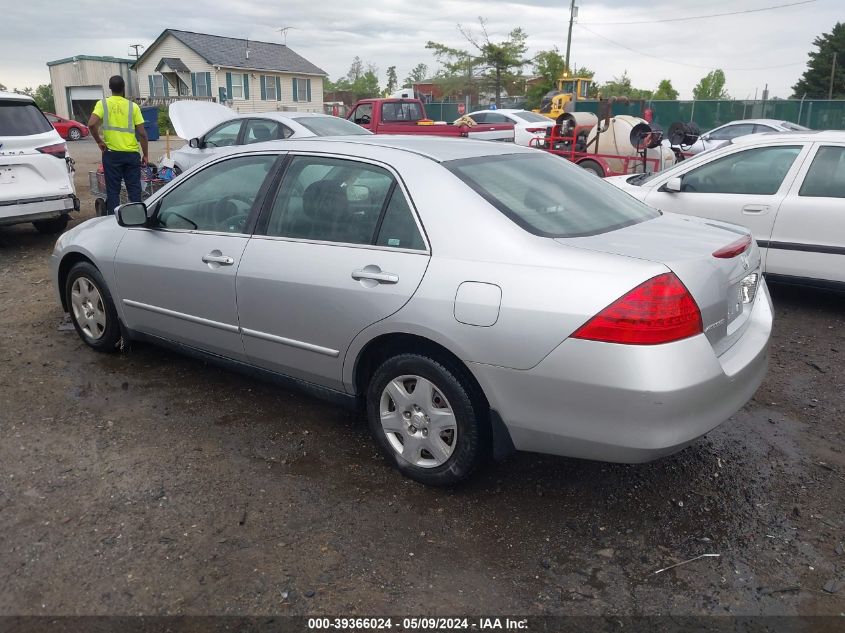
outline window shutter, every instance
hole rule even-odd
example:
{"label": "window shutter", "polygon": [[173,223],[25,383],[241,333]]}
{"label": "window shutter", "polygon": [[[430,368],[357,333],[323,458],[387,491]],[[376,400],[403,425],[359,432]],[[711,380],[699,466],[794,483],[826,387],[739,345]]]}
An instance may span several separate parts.
{"label": "window shutter", "polygon": [[275,77],[276,91],[276,99],[277,101],[281,101],[281,81],[279,76]]}
{"label": "window shutter", "polygon": [[212,97],[211,79],[211,74],[210,72],[206,72],[205,74],[204,72],[207,91],[207,95],[208,97]]}
{"label": "window shutter", "polygon": [[266,78],[263,74],[260,77],[260,96],[261,100],[266,100],[267,96],[266,91]]}
{"label": "window shutter", "polygon": [[296,78],[292,78],[292,87],[293,101],[296,102],[299,100],[298,97],[298,82]]}
{"label": "window shutter", "polygon": [[226,89],[227,97],[226,95],[227,100],[232,100],[232,76],[230,72],[226,72]]}
{"label": "window shutter", "polygon": [[197,96],[197,86],[196,73],[191,72],[191,82],[192,94],[193,96]]}
{"label": "window shutter", "polygon": [[249,75],[245,73],[243,75],[243,87],[244,99],[247,100],[249,99]]}
{"label": "window shutter", "polygon": [[307,102],[311,102],[311,79],[309,78],[310,79],[306,79],[306,92],[307,96],[306,100]]}
{"label": "window shutter", "polygon": [[156,96],[154,90],[154,86],[153,77],[152,75],[148,75],[149,85],[149,96],[151,97]]}
{"label": "window shutter", "polygon": [[162,80],[164,92],[164,96],[167,97],[169,96],[169,89],[168,82],[167,78],[162,75]]}

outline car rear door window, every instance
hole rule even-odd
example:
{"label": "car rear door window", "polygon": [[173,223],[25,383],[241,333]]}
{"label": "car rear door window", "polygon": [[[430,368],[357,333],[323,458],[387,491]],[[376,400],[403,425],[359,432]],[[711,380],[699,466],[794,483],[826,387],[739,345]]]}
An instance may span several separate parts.
{"label": "car rear door window", "polygon": [[275,155],[238,156],[216,163],[191,175],[162,198],[157,209],[158,226],[166,229],[238,233],[243,233],[261,187],[276,159]]}
{"label": "car rear door window", "polygon": [[471,118],[477,123],[484,123],[488,122],[488,114],[486,113],[476,113],[471,115]]}
{"label": "car rear door window", "polygon": [[718,193],[772,195],[776,193],[803,146],[795,146],[776,146],[755,148],[737,152],[710,162],[683,175],[681,191],[691,193]]}
{"label": "car rear door window", "polygon": [[50,131],[54,128],[34,103],[21,100],[5,100],[0,102],[0,136],[6,136],[11,137],[35,135]]}
{"label": "car rear door window", "polygon": [[416,222],[412,211],[402,190],[398,186],[393,189],[390,201],[385,212],[375,244],[382,246],[419,250],[425,250],[425,244]]}
{"label": "car rear door window", "polygon": [[372,244],[378,223],[395,183],[393,176],[386,169],[370,164],[357,161],[311,156],[297,156],[292,159],[277,193],[267,224],[267,235],[309,240],[358,244]]}
{"label": "car rear door window", "polygon": [[280,122],[266,119],[251,119],[246,122],[243,139],[243,144],[251,144],[288,138],[293,134],[292,130]]}
{"label": "car rear door window", "polygon": [[211,147],[226,147],[236,145],[242,122],[242,120],[235,120],[222,124],[207,134],[204,140],[206,146]]}
{"label": "car rear door window", "polygon": [[808,197],[822,197],[845,198],[845,147],[837,146],[822,146],[818,150],[809,169],[799,192],[799,196]]}
{"label": "car rear door window", "polygon": [[710,134],[710,140],[727,140],[754,133],[754,124],[738,124],[736,125],[730,125],[715,131]]}

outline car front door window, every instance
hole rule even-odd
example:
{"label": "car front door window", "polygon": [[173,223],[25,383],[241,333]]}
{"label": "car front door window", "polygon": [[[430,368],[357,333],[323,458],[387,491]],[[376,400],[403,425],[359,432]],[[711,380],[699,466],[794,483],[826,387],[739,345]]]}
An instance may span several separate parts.
{"label": "car front door window", "polygon": [[292,130],[280,122],[266,119],[252,119],[247,122],[245,127],[243,139],[243,144],[251,144],[274,140],[285,139],[292,135]]}
{"label": "car front door window", "polygon": [[262,185],[276,159],[273,155],[235,157],[210,166],[193,175],[163,197],[157,209],[158,226],[165,229],[203,231],[231,233],[242,233]]}
{"label": "car front door window", "polygon": [[214,148],[225,147],[236,145],[242,122],[239,120],[235,120],[223,124],[219,126],[206,135],[204,142],[205,146]]}
{"label": "car front door window", "polygon": [[729,125],[714,131],[709,136],[710,140],[718,141],[725,140],[730,140],[737,137],[753,133],[754,129],[754,124],[739,124],[737,125]]}
{"label": "car front door window", "polygon": [[749,149],[737,152],[710,162],[688,172],[682,176],[681,192],[689,193],[716,193],[772,195],[778,191],[783,181],[801,150],[802,146],[775,146]]}

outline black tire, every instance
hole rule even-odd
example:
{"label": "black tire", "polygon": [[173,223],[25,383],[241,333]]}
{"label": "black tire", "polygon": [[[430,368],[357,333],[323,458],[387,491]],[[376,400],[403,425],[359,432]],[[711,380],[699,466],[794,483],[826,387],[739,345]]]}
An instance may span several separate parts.
{"label": "black tire", "polygon": [[71,127],[68,132],[68,140],[77,141],[81,139],[82,135],[80,129],[76,127]]}
{"label": "black tire", "polygon": [[[433,486],[446,486],[453,485],[467,478],[490,454],[489,414],[485,400],[474,383],[467,375],[467,371],[456,363],[419,354],[407,353],[394,356],[385,361],[373,374],[368,385],[366,399],[368,423],[374,438],[388,460],[404,475],[423,484]],[[382,426],[380,412],[382,395],[389,382],[401,376],[418,376],[430,381],[448,402],[457,425],[457,437],[453,439],[452,453],[443,464],[428,467],[416,465],[405,459],[391,444]]]}
{"label": "black tire", "polygon": [[579,163],[578,162],[578,166],[602,178],[606,177],[605,176],[605,172],[599,163],[591,160],[587,160]]}
{"label": "black tire", "polygon": [[[101,352],[113,352],[117,350],[122,336],[119,319],[110,293],[98,269],[89,262],[79,262],[72,267],[68,275],[64,289],[66,301],[73,325],[81,339],[90,347]],[[80,322],[81,318],[77,316],[73,301],[73,288],[78,279],[83,284],[90,283],[99,294],[100,300],[95,307],[106,316],[102,332],[97,331],[98,337],[85,332]]]}
{"label": "black tire", "polygon": [[70,216],[64,215],[57,217],[44,220],[37,220],[33,222],[34,227],[39,233],[46,234],[54,234],[63,232],[67,226]]}

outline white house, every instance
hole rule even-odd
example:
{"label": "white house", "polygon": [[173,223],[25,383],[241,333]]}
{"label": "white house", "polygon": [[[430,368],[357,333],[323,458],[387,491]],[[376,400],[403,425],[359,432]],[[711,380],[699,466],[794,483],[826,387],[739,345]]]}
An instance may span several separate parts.
{"label": "white house", "polygon": [[294,111],[322,112],[324,71],[299,55],[285,45],[167,29],[147,49],[134,65],[141,99],[153,104],[165,105],[179,99],[209,100],[228,104],[238,113],[261,112],[281,110]]}

